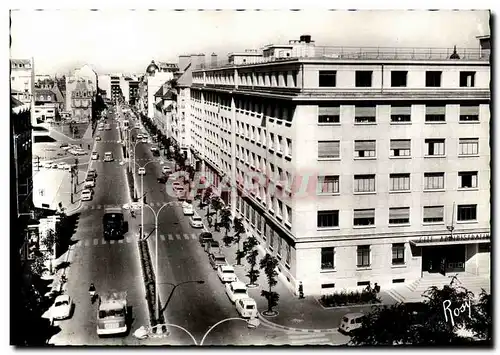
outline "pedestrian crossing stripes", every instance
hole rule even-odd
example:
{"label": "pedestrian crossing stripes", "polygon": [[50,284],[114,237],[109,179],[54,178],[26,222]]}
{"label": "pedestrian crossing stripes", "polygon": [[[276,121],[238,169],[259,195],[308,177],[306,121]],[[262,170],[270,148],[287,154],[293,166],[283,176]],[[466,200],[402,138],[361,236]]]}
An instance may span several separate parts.
{"label": "pedestrian crossing stripes", "polygon": [[[108,241],[102,238],[85,239],[81,244],[85,247],[89,247],[92,245],[94,246],[111,244],[109,245],[118,244],[129,244],[137,241],[137,238],[127,236],[123,239],[114,240],[112,239]],[[165,235],[160,233],[159,237],[162,242],[171,241],[193,241],[198,240],[198,234],[194,233],[189,234],[187,233],[182,234],[169,234]]]}
{"label": "pedestrian crossing stripes", "polygon": [[288,336],[289,344],[292,345],[329,345],[333,343],[331,338],[330,338],[329,334],[325,333],[289,333]]}

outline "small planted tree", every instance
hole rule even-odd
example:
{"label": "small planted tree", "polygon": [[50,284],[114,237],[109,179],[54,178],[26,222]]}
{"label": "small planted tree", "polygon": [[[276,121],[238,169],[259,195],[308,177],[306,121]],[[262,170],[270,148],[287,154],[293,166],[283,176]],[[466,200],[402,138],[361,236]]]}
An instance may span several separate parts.
{"label": "small planted tree", "polygon": [[223,206],[221,198],[217,196],[211,199],[211,206],[214,211],[215,215],[215,219],[214,223],[215,231],[220,231],[218,220],[218,214],[220,210],[221,210]]}
{"label": "small planted tree", "polygon": [[278,274],[276,270],[278,263],[278,259],[268,253],[267,253],[264,258],[260,260],[260,268],[263,269],[267,279],[268,285],[268,290],[262,290],[261,295],[267,299],[268,305],[268,309],[262,313],[264,314],[262,315],[273,316],[278,313],[272,309],[277,306],[279,298],[279,294],[271,289],[278,284],[276,278]]}
{"label": "small planted tree", "polygon": [[259,270],[255,268],[257,261],[258,252],[255,248],[258,244],[257,240],[254,236],[250,236],[243,244],[243,249],[247,255],[246,259],[250,266],[250,269],[246,275],[250,281],[247,286],[254,287],[258,286],[256,282],[260,274]]}
{"label": "small planted tree", "polygon": [[223,241],[226,247],[230,245],[233,239],[230,235],[229,237],[228,233],[232,223],[230,210],[226,208],[221,211],[220,223],[218,224],[222,227],[225,228],[225,236],[223,237]]}
{"label": "small planted tree", "polygon": [[241,265],[241,259],[245,257],[246,253],[246,251],[244,247],[243,250],[240,250],[240,245],[241,235],[246,231],[242,221],[241,218],[239,218],[235,217],[233,223],[233,229],[235,233],[234,236],[234,243],[237,244],[237,250],[236,255],[237,265]]}
{"label": "small planted tree", "polygon": [[49,271],[52,275],[53,271],[53,267],[52,263],[56,256],[55,252],[56,242],[56,233],[51,229],[49,229],[46,234],[46,238],[42,239],[42,243],[45,248],[47,252],[48,257],[45,259],[50,261],[50,263]]}

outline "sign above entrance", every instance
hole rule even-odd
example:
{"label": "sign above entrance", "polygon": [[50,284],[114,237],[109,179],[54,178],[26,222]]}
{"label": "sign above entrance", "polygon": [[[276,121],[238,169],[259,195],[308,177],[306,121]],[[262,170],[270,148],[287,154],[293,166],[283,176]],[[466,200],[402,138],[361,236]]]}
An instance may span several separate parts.
{"label": "sign above entrance", "polygon": [[469,234],[455,234],[428,236],[421,236],[416,239],[409,241],[413,244],[419,246],[426,246],[448,244],[469,244],[470,242],[479,243],[490,243],[490,233],[471,233]]}

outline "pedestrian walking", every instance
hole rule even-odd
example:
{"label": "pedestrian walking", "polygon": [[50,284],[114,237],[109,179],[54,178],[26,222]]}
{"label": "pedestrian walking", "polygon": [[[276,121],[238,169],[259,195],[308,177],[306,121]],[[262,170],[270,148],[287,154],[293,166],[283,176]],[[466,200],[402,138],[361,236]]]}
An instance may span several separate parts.
{"label": "pedestrian walking", "polygon": [[299,295],[299,299],[302,299],[306,297],[304,297],[303,284],[301,280],[299,283],[298,289]]}

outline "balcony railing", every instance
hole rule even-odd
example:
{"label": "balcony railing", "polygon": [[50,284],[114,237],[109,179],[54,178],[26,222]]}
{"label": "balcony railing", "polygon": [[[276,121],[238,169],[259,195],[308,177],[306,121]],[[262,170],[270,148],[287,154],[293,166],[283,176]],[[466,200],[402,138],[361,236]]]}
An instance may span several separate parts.
{"label": "balcony railing", "polygon": [[292,53],[291,57],[278,58],[274,57],[254,57],[250,62],[237,64],[224,60],[214,63],[198,64],[195,69],[208,69],[241,66],[246,66],[254,64],[278,62],[301,59],[330,59],[353,60],[414,60],[429,61],[438,60],[461,61],[489,61],[490,57],[490,50],[483,50],[472,48],[457,48],[454,56],[454,48],[414,48],[392,47],[349,47],[317,46],[315,47],[310,47],[302,53]]}

